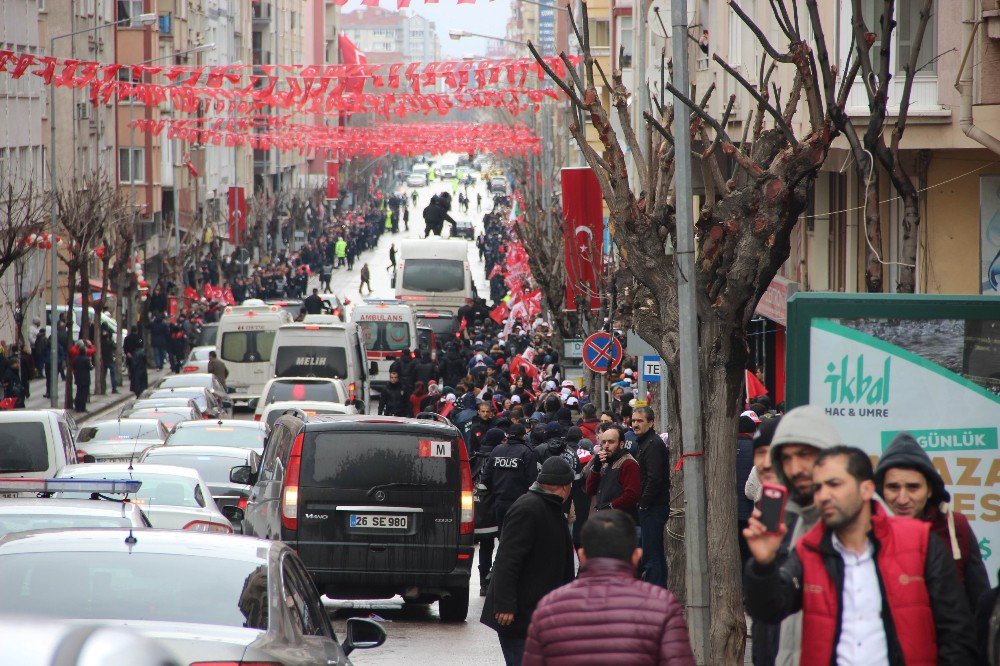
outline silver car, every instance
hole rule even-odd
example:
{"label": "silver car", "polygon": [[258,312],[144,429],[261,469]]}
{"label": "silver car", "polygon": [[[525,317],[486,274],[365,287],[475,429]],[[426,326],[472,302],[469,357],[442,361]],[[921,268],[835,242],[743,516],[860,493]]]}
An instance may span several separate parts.
{"label": "silver car", "polygon": [[77,438],[78,454],[83,449],[99,463],[112,462],[128,462],[139,457],[143,450],[151,446],[159,445],[166,439],[168,431],[163,422],[157,419],[129,418],[88,423],[81,427]]}
{"label": "silver car", "polygon": [[353,649],[378,647],[386,640],[383,628],[368,620],[349,618],[344,643],[338,642],[316,588],[297,555],[283,543],[244,537],[147,530],[140,533],[123,530],[66,530],[15,535],[0,541],[0,613],[63,619],[91,620],[125,626],[155,639],[183,665],[195,662],[280,663],[286,666],[347,665]]}
{"label": "silver car", "polygon": [[172,658],[165,648],[152,639],[126,628],[92,623],[83,624],[73,621],[43,620],[36,617],[11,616],[0,618],[0,644],[2,648],[3,663],[21,666],[52,666],[57,663],[75,666],[103,666],[123,662],[122,655],[127,655],[128,666],[182,666],[176,659]]}
{"label": "silver car", "polygon": [[43,529],[134,527],[139,530],[152,526],[140,508],[135,503],[92,500],[17,497],[0,500],[0,538],[8,534]]}

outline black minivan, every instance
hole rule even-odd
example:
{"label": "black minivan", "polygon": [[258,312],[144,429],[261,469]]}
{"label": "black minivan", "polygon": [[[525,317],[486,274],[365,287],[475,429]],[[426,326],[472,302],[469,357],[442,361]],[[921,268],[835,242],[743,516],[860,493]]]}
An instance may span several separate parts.
{"label": "black minivan", "polygon": [[[270,432],[258,478],[250,478],[254,486],[246,508],[244,527],[247,534],[282,540],[297,551],[322,593],[334,598],[389,598],[399,593],[407,602],[428,603],[439,599],[439,617],[445,621],[464,621],[468,612],[470,576],[474,548],[473,485],[467,452],[458,429],[449,423],[434,420],[373,416],[314,416],[304,421],[291,414],[280,417]],[[250,471],[234,467],[233,474],[239,477]]]}

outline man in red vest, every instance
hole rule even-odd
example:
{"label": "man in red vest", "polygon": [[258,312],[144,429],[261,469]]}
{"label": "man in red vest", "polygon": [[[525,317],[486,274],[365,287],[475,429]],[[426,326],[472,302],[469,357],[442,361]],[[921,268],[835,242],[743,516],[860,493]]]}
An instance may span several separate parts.
{"label": "man in red vest", "polygon": [[876,666],[957,666],[977,663],[975,631],[969,606],[950,555],[940,539],[930,537],[930,524],[910,519],[891,517],[873,498],[875,493],[874,474],[869,456],[855,447],[837,446],[821,451],[813,467],[814,501],[823,517],[784,558],[777,557],[786,526],[780,525],[778,534],[768,534],[757,509],[744,532],[752,557],[745,570],[744,581],[748,613],[756,620],[774,623],[799,610],[803,611],[801,665]]}

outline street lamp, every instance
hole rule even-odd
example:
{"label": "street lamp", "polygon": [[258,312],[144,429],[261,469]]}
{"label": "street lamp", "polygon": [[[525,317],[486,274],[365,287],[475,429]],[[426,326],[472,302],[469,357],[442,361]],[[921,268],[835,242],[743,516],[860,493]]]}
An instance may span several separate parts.
{"label": "street lamp", "polygon": [[[57,205],[57,194],[58,188],[56,158],[55,109],[55,85],[50,85],[49,90],[50,140],[49,159],[51,187],[50,216],[51,270],[50,301],[50,333],[49,340],[50,348],[49,387],[50,407],[57,408],[57,383],[58,345],[57,334],[58,312],[58,295],[57,291],[58,273],[57,248],[56,241],[58,212]],[[99,30],[106,27],[113,27],[128,23],[134,26],[147,26],[155,24],[159,16],[154,13],[144,13],[134,18],[127,18],[51,37],[49,55],[53,56],[57,40]],[[68,315],[73,316],[72,304],[69,304]]]}
{"label": "street lamp", "polygon": [[526,42],[525,42],[484,34],[454,29],[449,31],[449,37],[454,40],[459,40],[465,38],[479,38],[492,40],[519,45],[520,46],[527,46]]}

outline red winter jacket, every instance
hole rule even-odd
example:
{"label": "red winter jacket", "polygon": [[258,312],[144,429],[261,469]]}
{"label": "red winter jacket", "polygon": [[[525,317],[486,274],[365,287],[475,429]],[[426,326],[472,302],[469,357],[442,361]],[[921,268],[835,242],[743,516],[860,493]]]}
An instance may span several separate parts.
{"label": "red winter jacket", "polygon": [[691,666],[695,664],[681,607],[672,594],[665,589],[636,579],[633,568],[626,562],[610,558],[594,558],[582,566],[575,581],[553,591],[542,599],[533,614],[523,659],[523,666],[551,665],[608,664]]}

